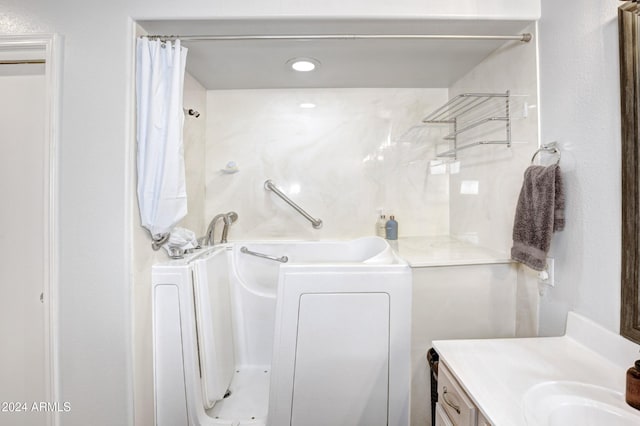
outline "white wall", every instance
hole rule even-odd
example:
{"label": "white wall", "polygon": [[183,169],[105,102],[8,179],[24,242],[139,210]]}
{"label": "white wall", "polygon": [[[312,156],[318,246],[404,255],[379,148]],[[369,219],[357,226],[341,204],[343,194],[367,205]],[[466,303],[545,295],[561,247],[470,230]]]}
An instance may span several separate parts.
{"label": "white wall", "polygon": [[566,312],[573,309],[615,332],[619,332],[620,286],[621,194],[620,171],[620,122],[617,25],[617,7],[621,2],[613,0],[562,1],[542,0],[543,14],[539,27],[541,110],[542,141],[559,141],[562,151],[562,169],[564,173],[567,198],[566,229],[556,235],[551,252],[556,259],[556,287],[542,300],[540,332],[544,335],[557,335],[563,332]]}
{"label": "white wall", "polygon": [[165,0],[117,0],[105,2],[30,0],[26,1],[0,0],[0,34],[56,32],[64,36],[64,48],[61,138],[59,149],[59,263],[61,399],[72,402],[72,412],[62,416],[62,425],[129,425],[133,423],[132,310],[133,284],[132,245],[134,224],[138,222],[133,215],[134,199],[131,168],[133,146],[132,117],[133,81],[132,76],[133,26],[130,19],[302,16],[340,17],[349,16],[509,18],[537,19],[539,15],[539,0],[487,0],[481,4],[476,0],[453,2],[446,0],[431,1],[407,0],[392,3],[384,0],[350,2],[336,1],[311,3],[294,0],[268,3],[195,0],[188,3]]}
{"label": "white wall", "polygon": [[132,413],[130,266],[130,220],[127,207],[132,200],[126,184],[130,178],[127,168],[130,148],[128,131],[130,76],[129,60],[131,27],[127,20],[122,3],[90,4],[81,1],[57,2],[41,1],[19,2],[1,1],[0,33],[60,32],[65,42],[62,82],[62,116],[58,171],[59,175],[58,250],[56,256],[59,260],[60,400],[71,402],[71,413],[60,413],[63,425],[131,425]]}
{"label": "white wall", "polygon": [[[409,129],[421,123],[421,118],[447,100],[447,89],[316,89],[312,90],[241,90],[208,92],[207,137],[207,180],[206,215],[207,221],[216,214],[233,210],[239,214],[239,220],[230,228],[229,239],[345,239],[373,235],[378,207],[397,216],[400,236],[448,234],[448,175],[428,176],[428,161],[435,157],[433,139],[440,137],[440,129],[423,129],[406,134]],[[315,230],[309,222],[273,194],[263,189],[265,179],[272,179],[287,194],[313,216],[323,220],[322,229]],[[228,161],[235,161],[241,171],[234,174],[221,173]],[[317,107],[310,109],[299,108],[300,102],[313,102]]]}
{"label": "white wall", "polygon": [[288,0],[264,2],[257,0],[238,2],[219,0],[212,2],[204,0],[196,0],[187,5],[167,0],[152,2],[148,0],[137,0],[131,8],[134,17],[145,18],[163,17],[161,16],[205,19],[211,17],[254,17],[287,16],[291,17],[310,16],[319,17],[346,16],[431,18],[508,19],[537,20],[540,15],[540,0],[461,0],[454,2],[447,0],[399,0],[392,2],[385,0],[353,1],[347,2],[336,0],[310,3],[297,0]]}

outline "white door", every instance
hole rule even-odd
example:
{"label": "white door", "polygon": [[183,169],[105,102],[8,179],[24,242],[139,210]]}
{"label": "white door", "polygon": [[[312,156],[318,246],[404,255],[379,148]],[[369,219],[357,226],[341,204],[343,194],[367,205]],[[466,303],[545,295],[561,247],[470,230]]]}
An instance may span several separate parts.
{"label": "white door", "polygon": [[46,425],[52,407],[41,406],[41,402],[47,402],[49,381],[48,377],[47,316],[44,293],[47,289],[49,269],[49,155],[47,133],[47,89],[44,64],[9,64],[10,60],[0,60],[0,69],[0,405],[0,424],[17,426]]}

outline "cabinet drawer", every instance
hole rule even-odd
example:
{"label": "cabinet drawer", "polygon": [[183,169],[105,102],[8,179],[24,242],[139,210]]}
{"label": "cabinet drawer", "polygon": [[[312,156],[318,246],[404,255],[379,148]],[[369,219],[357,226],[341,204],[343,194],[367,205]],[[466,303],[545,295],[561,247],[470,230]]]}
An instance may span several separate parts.
{"label": "cabinet drawer", "polygon": [[442,407],[439,402],[436,404],[435,425],[436,426],[454,426],[449,419],[447,415]]}
{"label": "cabinet drawer", "polygon": [[444,409],[454,426],[476,426],[476,408],[443,363],[440,363],[439,367],[438,382],[438,400]]}

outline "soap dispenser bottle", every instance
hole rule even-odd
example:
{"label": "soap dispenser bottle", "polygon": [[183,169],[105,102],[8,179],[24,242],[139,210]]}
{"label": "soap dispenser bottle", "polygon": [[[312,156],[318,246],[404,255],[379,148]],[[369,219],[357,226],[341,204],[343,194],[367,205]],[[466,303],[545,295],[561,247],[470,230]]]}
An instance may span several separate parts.
{"label": "soap dispenser bottle", "polygon": [[385,229],[386,233],[386,239],[389,240],[397,240],[398,238],[398,223],[395,219],[395,215],[391,215],[389,220],[386,223]]}
{"label": "soap dispenser bottle", "polygon": [[634,366],[627,370],[626,381],[626,393],[625,398],[627,403],[631,406],[637,409],[640,409],[640,360],[636,360]]}
{"label": "soap dispenser bottle", "polygon": [[385,215],[384,214],[380,214],[375,226],[376,235],[380,237],[385,238],[386,234],[386,224],[387,220]]}

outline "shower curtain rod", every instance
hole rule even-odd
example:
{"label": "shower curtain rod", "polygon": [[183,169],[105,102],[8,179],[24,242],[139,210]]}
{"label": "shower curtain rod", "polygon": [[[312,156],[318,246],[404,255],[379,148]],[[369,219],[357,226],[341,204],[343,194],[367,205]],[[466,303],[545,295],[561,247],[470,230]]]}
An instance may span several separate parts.
{"label": "shower curtain rod", "polygon": [[0,60],[0,65],[13,65],[32,64],[44,64],[47,62],[43,59],[36,59],[32,60]]}
{"label": "shower curtain rod", "polygon": [[531,33],[524,33],[516,35],[462,35],[440,34],[333,34],[311,35],[147,35],[143,37],[165,41],[169,41],[179,39],[182,41],[229,41],[252,40],[354,40],[377,39],[405,39],[428,40],[515,40],[523,42],[527,42],[531,41],[533,37]]}

